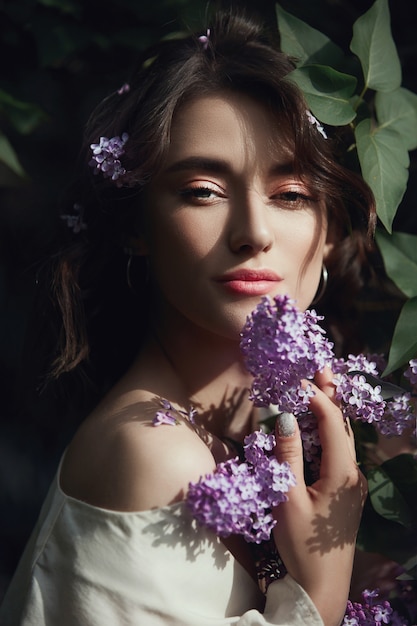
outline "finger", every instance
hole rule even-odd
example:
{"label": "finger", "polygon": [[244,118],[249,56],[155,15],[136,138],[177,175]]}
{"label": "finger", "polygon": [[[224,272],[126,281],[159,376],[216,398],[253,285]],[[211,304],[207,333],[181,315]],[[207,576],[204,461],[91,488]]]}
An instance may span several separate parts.
{"label": "finger", "polygon": [[316,372],[314,379],[315,383],[331,400],[335,402],[336,400],[335,396],[336,392],[335,386],[333,382],[334,376],[332,370],[327,366],[321,371]]}
{"label": "finger", "polygon": [[[334,377],[332,370],[328,367],[326,367],[321,371],[317,372],[314,379],[316,384],[324,394],[334,402],[338,407],[339,405],[336,399],[336,388],[333,381]],[[352,458],[356,461],[356,452],[353,433],[350,422],[347,418],[344,418],[345,430],[348,440],[348,445]]]}
{"label": "finger", "polygon": [[322,449],[321,468],[321,477],[333,475],[336,479],[336,474],[343,474],[350,469],[355,460],[353,435],[349,425],[345,420],[341,411],[324,391],[313,385],[315,395],[310,398],[310,408],[316,417],[318,426],[320,440]]}
{"label": "finger", "polygon": [[282,413],[276,417],[275,436],[276,440],[275,455],[279,463],[288,462],[296,479],[296,487],[292,487],[290,491],[292,496],[294,489],[298,489],[305,490],[304,472],[303,453],[301,437],[297,421],[292,413]]}

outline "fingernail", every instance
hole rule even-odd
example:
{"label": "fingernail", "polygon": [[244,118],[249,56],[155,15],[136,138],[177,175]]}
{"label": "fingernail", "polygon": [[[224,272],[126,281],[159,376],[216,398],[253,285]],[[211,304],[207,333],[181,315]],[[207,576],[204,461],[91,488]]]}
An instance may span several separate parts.
{"label": "fingernail", "polygon": [[282,412],[277,417],[276,423],[278,434],[283,437],[288,437],[292,436],[295,432],[295,418],[292,413]]}

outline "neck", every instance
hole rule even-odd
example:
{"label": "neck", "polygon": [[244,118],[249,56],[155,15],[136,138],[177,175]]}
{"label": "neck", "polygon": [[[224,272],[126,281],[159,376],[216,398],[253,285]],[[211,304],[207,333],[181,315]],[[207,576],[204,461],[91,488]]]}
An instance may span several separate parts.
{"label": "neck", "polygon": [[211,432],[220,437],[226,435],[233,438],[240,439],[251,430],[251,419],[253,412],[253,406],[248,393],[252,378],[244,368],[239,342],[223,338],[200,329],[187,327],[186,331],[176,328],[175,332],[161,327],[153,330],[153,348],[160,353],[160,357],[171,370],[189,403],[197,409],[200,423]]}

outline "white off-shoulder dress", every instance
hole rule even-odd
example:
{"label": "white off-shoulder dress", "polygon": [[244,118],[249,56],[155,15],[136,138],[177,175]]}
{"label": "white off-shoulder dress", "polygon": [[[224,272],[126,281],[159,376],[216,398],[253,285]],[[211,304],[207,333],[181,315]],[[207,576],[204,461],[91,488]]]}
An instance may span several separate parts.
{"label": "white off-shoulder dress", "polygon": [[323,622],[308,595],[289,575],[269,585],[266,601],[253,580],[216,535],[195,523],[183,502],[153,510],[134,512],[120,512],[102,509],[67,496],[59,487],[59,470],[40,513],[39,519],[0,609],[0,626],[265,626],[269,625],[294,626],[323,626]]}

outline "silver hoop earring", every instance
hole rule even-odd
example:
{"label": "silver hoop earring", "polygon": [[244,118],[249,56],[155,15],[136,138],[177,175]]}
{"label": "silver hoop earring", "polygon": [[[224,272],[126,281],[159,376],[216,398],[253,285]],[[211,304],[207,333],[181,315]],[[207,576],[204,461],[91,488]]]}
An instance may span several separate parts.
{"label": "silver hoop earring", "polygon": [[[136,290],[133,285],[131,277],[132,267],[132,262],[133,258],[139,256],[143,256],[137,254],[136,250],[132,248],[127,247],[123,249],[125,253],[128,257],[126,267],[126,281],[129,288],[136,296]],[[148,287],[150,280],[150,264],[149,259],[146,255],[145,262],[143,268],[139,272],[139,281],[142,280],[145,287]],[[137,282],[137,276],[134,282]],[[136,267],[134,274],[135,276],[136,272]]]}
{"label": "silver hoop earring", "polygon": [[125,254],[129,256],[128,257],[126,268],[126,281],[128,286],[131,291],[134,291],[132,286],[131,277],[131,267],[134,250],[130,248],[124,248],[124,249]]}
{"label": "silver hoop earring", "polygon": [[311,305],[315,305],[323,296],[326,290],[328,281],[328,271],[324,263],[323,263],[322,267],[322,271],[319,285],[315,296],[312,302],[311,301]]}

